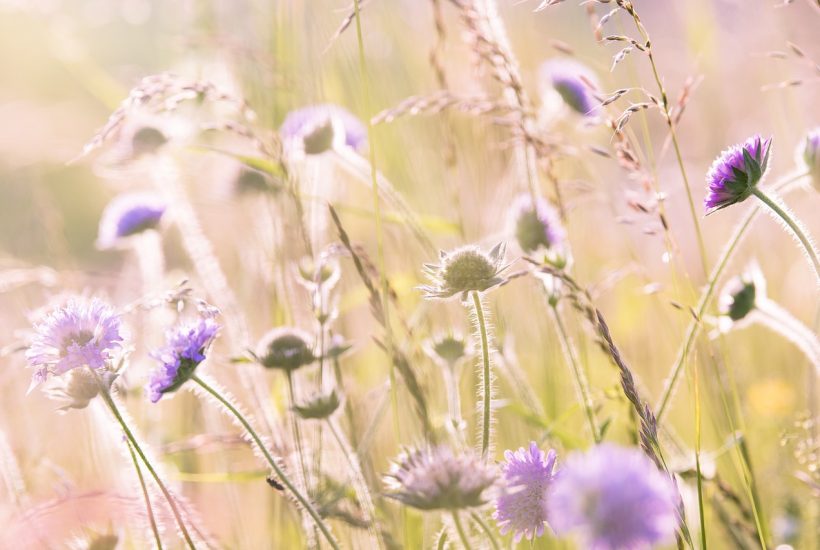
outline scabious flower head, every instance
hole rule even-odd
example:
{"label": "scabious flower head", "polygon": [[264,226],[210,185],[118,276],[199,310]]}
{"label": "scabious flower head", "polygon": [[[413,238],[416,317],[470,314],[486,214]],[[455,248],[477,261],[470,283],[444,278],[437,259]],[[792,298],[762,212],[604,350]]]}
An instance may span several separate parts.
{"label": "scabious flower head", "polygon": [[770,155],[772,138],[764,139],[757,134],[747,139],[744,143],[732,146],[724,151],[716,158],[707,174],[706,179],[709,189],[704,201],[707,214],[743,201],[750,196],[754,187],[758,185],[767,171]]}
{"label": "scabious flower head", "polygon": [[497,472],[479,457],[471,452],[456,454],[447,446],[437,446],[405,451],[396,459],[385,479],[389,497],[396,499],[408,506],[422,510],[455,510],[480,506],[486,502],[485,492],[494,485],[497,479]]}
{"label": "scabious flower head", "polygon": [[534,205],[531,196],[525,194],[518,197],[514,202],[511,211],[512,225],[517,242],[522,250],[526,253],[531,253],[540,249],[550,249],[562,243],[565,238],[565,233],[554,210],[547,201],[538,197]]}
{"label": "scabious flower head", "polygon": [[520,448],[515,452],[508,450],[504,453],[506,461],[501,467],[503,475],[503,486],[495,504],[496,509],[492,516],[497,522],[503,535],[513,530],[515,542],[519,542],[523,536],[529,540],[543,535],[547,519],[546,497],[554,476],[556,454],[553,449],[546,453],[539,449],[535,442],[531,442],[528,449]]}
{"label": "scabious flower head", "polygon": [[275,193],[280,189],[269,174],[249,167],[242,166],[236,174],[234,181],[234,189],[239,194],[268,193]]}
{"label": "scabious flower head", "polygon": [[131,137],[131,151],[134,158],[144,155],[153,153],[157,151],[168,142],[168,138],[159,128],[149,125],[145,125],[136,129]]}
{"label": "scabious flower head", "polygon": [[552,89],[560,95],[566,105],[579,114],[586,116],[594,115],[598,109],[599,101],[594,97],[593,88],[597,87],[597,79],[589,68],[578,62],[566,59],[554,59],[543,63],[540,69],[540,76],[542,89]]}
{"label": "scabious flower head", "polygon": [[799,159],[809,172],[813,185],[817,191],[820,191],[820,126],[810,131],[806,136],[798,151]]}
{"label": "scabious flower head", "polygon": [[316,360],[312,347],[309,343],[311,339],[309,335],[298,329],[287,327],[278,327],[268,332],[261,340],[256,351],[256,355],[262,365],[267,368],[279,369],[287,371],[292,371],[312,363]]}
{"label": "scabious flower head", "polygon": [[360,120],[347,110],[339,106],[331,104],[320,104],[305,107],[291,111],[286,117],[280,128],[280,134],[285,142],[295,146],[307,154],[319,154],[328,150],[337,144],[346,146],[356,150],[361,150],[367,141],[367,130]]}
{"label": "scabious flower head", "polygon": [[428,299],[445,299],[458,294],[462,294],[462,299],[466,299],[467,293],[474,291],[482,292],[502,283],[504,279],[500,276],[507,266],[502,266],[505,252],[505,243],[498,243],[489,253],[485,253],[475,246],[468,246],[457,249],[449,253],[441,252],[440,256],[441,264],[424,264],[424,270],[432,284],[419,287]]}
{"label": "scabious flower head", "polygon": [[50,398],[64,403],[58,410],[63,411],[86,408],[91,401],[99,394],[102,385],[109,390],[118,373],[107,371],[96,373],[86,367],[73,369],[62,376],[50,379],[45,390],[46,395]]}
{"label": "scabious flower head", "polygon": [[643,452],[636,448],[626,448],[611,444],[601,444],[584,453],[577,452],[570,455],[556,476],[547,495],[547,511],[552,529],[559,535],[574,534],[579,540],[582,547],[594,550],[637,550],[672,541],[677,525],[677,494],[673,483]]}
{"label": "scabious flower head", "polygon": [[325,394],[318,393],[311,396],[300,404],[292,406],[294,411],[301,419],[325,419],[331,416],[340,406],[341,400],[338,394],[334,390],[329,393]]}
{"label": "scabious flower head", "polygon": [[121,349],[123,340],[120,317],[111,306],[98,299],[70,298],[65,304],[54,309],[34,326],[35,334],[25,354],[29,364],[35,371],[32,382],[32,388],[46,380],[49,374],[60,375],[74,369],[86,366],[98,370],[106,368],[114,352]]}
{"label": "scabious flower head", "polygon": [[462,336],[450,333],[437,336],[424,342],[423,347],[427,354],[438,364],[445,367],[452,367],[458,364],[473,352],[470,342],[465,340]]}
{"label": "scabious flower head", "polygon": [[157,228],[166,210],[167,206],[164,200],[156,194],[144,192],[135,192],[122,194],[116,197],[107,205],[102,214],[99,226],[97,246],[102,249],[111,248],[125,238],[147,230]]}
{"label": "scabious flower head", "polygon": [[164,394],[176,391],[193,375],[198,365],[205,359],[207,350],[217,335],[220,327],[212,317],[200,317],[200,318],[183,322],[166,332],[166,346],[154,352],[153,357],[160,362],[160,366],[151,374],[146,389],[150,399],[154,403],[158,402]]}

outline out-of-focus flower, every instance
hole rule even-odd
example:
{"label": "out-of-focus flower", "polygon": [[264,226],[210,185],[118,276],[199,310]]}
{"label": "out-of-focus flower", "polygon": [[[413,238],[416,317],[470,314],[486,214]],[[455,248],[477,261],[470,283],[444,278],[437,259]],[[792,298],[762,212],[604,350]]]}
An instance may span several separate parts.
{"label": "out-of-focus flower", "polygon": [[540,249],[549,249],[561,244],[565,238],[565,232],[554,210],[547,201],[539,196],[534,203],[530,195],[521,195],[514,201],[511,211],[512,225],[517,242],[522,250],[526,253],[531,253]]}
{"label": "out-of-focus flower", "polygon": [[111,306],[98,299],[71,298],[64,305],[54,309],[34,326],[35,334],[26,352],[26,357],[30,366],[35,369],[32,381],[32,387],[38,385],[47,379],[49,374],[60,375],[74,369],[86,366],[98,370],[106,368],[113,353],[121,349],[123,340],[120,317]]}
{"label": "out-of-focus flower", "polygon": [[567,59],[553,59],[542,64],[539,71],[542,93],[550,89],[558,93],[566,105],[579,114],[589,116],[596,114],[600,102],[594,96],[593,91],[597,86],[597,79],[589,68],[579,62]]}
{"label": "out-of-focus flower", "polygon": [[309,155],[322,153],[336,146],[344,145],[355,150],[361,150],[367,141],[367,129],[357,117],[342,107],[332,104],[320,104],[301,108],[291,111],[286,117],[280,128],[280,134],[285,142]]}
{"label": "out-of-focus flower", "polygon": [[505,281],[501,274],[507,267],[503,265],[505,250],[505,243],[498,243],[489,253],[485,253],[475,246],[468,246],[460,248],[448,253],[441,251],[440,256],[441,264],[424,264],[425,273],[431,281],[431,285],[425,285],[418,288],[423,291],[426,298],[435,299],[445,299],[461,293],[463,301],[470,291],[485,291]]}
{"label": "out-of-focus flower", "polygon": [[473,353],[472,344],[461,336],[456,334],[449,333],[434,337],[424,342],[423,347],[425,351],[432,360],[441,366],[451,368],[457,365],[466,358]]}
{"label": "out-of-focus flower", "polygon": [[96,374],[87,367],[73,369],[62,376],[53,378],[48,383],[45,392],[49,398],[60,401],[65,404],[58,409],[64,411],[71,409],[81,409],[86,408],[93,398],[99,394],[101,384],[109,390],[113,382],[117,377],[117,373],[106,371]]}
{"label": "out-of-focus flower", "polygon": [[707,174],[706,179],[709,189],[704,201],[707,214],[743,201],[750,196],[754,187],[758,185],[767,171],[771,150],[772,138],[764,139],[759,135],[754,135],[741,144],[735,145],[725,150],[716,158]]}
{"label": "out-of-focus flower", "polygon": [[151,375],[146,388],[151,401],[155,403],[159,401],[164,394],[176,391],[193,375],[198,365],[205,359],[207,350],[217,335],[220,327],[212,317],[201,317],[194,320],[183,322],[169,330],[166,334],[166,346],[153,353],[153,357],[159,361],[160,365]]}
{"label": "out-of-focus flower", "polygon": [[820,191],[820,126],[809,131],[798,150],[798,158],[808,171],[810,175],[812,183],[816,190]]}
{"label": "out-of-focus flower", "polygon": [[241,194],[264,193],[275,193],[279,191],[280,187],[269,174],[249,167],[242,166],[237,172],[234,181],[234,188],[237,193]]}
{"label": "out-of-focus flower", "polygon": [[287,371],[292,371],[312,363],[317,359],[310,344],[311,337],[301,330],[288,327],[278,327],[268,332],[260,341],[256,352],[256,356],[262,365],[267,368],[279,369]]}
{"label": "out-of-focus flower", "polygon": [[408,506],[422,510],[455,510],[480,506],[487,501],[485,493],[497,481],[497,472],[491,467],[485,464],[480,457],[470,452],[456,454],[447,446],[437,446],[405,451],[396,459],[385,479],[389,497],[396,499]]}
{"label": "out-of-focus flower", "polygon": [[316,261],[309,257],[304,257],[298,264],[297,269],[300,277],[299,282],[310,289],[316,289],[318,286],[325,290],[329,290],[333,288],[339,280],[341,272],[338,260],[332,257],[323,257]]}
{"label": "out-of-focus flower", "polygon": [[299,405],[294,405],[293,410],[301,419],[325,419],[331,416],[339,407],[341,403],[339,395],[334,390],[326,394],[315,394],[309,397]]}
{"label": "out-of-focus flower", "polygon": [[729,280],[724,287],[719,298],[719,309],[720,313],[734,323],[742,320],[757,307],[758,303],[766,300],[766,281],[757,263],[751,263],[743,273]]}
{"label": "out-of-focus flower", "polygon": [[575,535],[583,548],[599,550],[637,550],[672,541],[678,523],[677,506],[677,495],[673,482],[638,448],[626,448],[611,444],[601,444],[584,453],[577,452],[570,455],[565,464],[558,472],[547,496],[547,509],[551,527],[559,535]]}
{"label": "out-of-focus flower", "polygon": [[141,232],[158,227],[167,207],[165,201],[159,196],[153,193],[145,192],[122,193],[116,197],[107,205],[102,214],[99,226],[97,245],[99,249],[109,249],[120,243],[123,239]]}
{"label": "out-of-focus flower", "polygon": [[554,468],[557,455],[553,449],[546,453],[539,449],[535,442],[531,442],[528,449],[520,448],[516,451],[507,450],[504,454],[506,461],[501,467],[503,475],[503,487],[495,503],[496,509],[493,515],[499,526],[502,534],[513,531],[515,542],[519,542],[523,536],[529,540],[543,535],[547,519],[546,497],[554,476]]}

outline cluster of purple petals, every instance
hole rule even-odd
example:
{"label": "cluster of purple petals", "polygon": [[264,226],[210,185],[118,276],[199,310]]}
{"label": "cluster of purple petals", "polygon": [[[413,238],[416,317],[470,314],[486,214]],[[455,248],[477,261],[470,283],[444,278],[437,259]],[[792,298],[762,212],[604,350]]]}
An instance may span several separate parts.
{"label": "cluster of purple petals", "polygon": [[158,226],[167,208],[165,201],[156,194],[144,192],[136,192],[122,194],[114,198],[106,207],[101,217],[98,234],[97,245],[103,249],[111,248],[124,238]]}
{"label": "cluster of purple petals", "polygon": [[534,205],[531,196],[527,194],[522,194],[513,203],[514,229],[517,242],[524,252],[529,253],[542,247],[548,249],[560,244],[565,240],[566,233],[550,203],[538,196]]}
{"label": "cluster of purple petals", "polygon": [[528,449],[520,448],[516,451],[507,450],[504,454],[506,461],[501,467],[503,475],[502,487],[495,504],[496,509],[492,516],[497,522],[502,534],[513,531],[515,542],[519,542],[523,536],[529,540],[543,535],[547,519],[546,497],[554,476],[554,469],[557,455],[553,449],[546,453],[541,450],[535,442],[531,442]]}
{"label": "cluster of purple petals", "polygon": [[677,493],[673,483],[667,475],[658,470],[654,463],[638,448],[626,448],[611,444],[601,444],[584,453],[575,453],[569,456],[565,464],[559,471],[547,495],[547,510],[551,526],[558,535],[575,535],[583,547],[593,550],[635,550],[647,548],[673,540],[678,521],[677,508]]}
{"label": "cluster of purple petals", "polygon": [[284,140],[299,140],[305,137],[319,126],[323,124],[330,118],[338,119],[345,133],[345,144],[355,150],[361,150],[367,141],[367,128],[359,119],[345,108],[332,104],[319,104],[303,107],[289,112],[280,128],[280,134]]}
{"label": "cluster of purple petals", "polygon": [[587,116],[595,115],[600,103],[595,97],[591,85],[595,84],[595,76],[585,65],[568,59],[554,59],[544,63],[540,70],[542,81],[553,88],[570,108],[582,115]]}
{"label": "cluster of purple petals", "polygon": [[205,352],[218,333],[219,326],[212,318],[207,317],[181,323],[167,332],[166,337],[167,341],[166,346],[153,353],[153,357],[160,362],[160,366],[151,374],[147,387],[150,400],[155,403],[160,400],[163,394],[177,390],[180,386],[192,376],[196,367],[205,359]]}
{"label": "cluster of purple petals", "polygon": [[26,351],[26,358],[35,371],[32,383],[36,385],[44,381],[49,373],[59,375],[75,368],[87,366],[94,369],[102,369],[107,365],[112,353],[121,347],[122,338],[120,317],[111,306],[98,299],[71,298],[64,305],[53,310],[34,326],[35,334],[30,345]]}
{"label": "cluster of purple petals", "polygon": [[741,144],[735,145],[722,152],[713,163],[708,172],[706,178],[708,189],[704,202],[707,214],[745,200],[750,195],[752,190],[761,180],[767,169],[770,155],[772,138],[764,139],[759,135],[754,135]]}

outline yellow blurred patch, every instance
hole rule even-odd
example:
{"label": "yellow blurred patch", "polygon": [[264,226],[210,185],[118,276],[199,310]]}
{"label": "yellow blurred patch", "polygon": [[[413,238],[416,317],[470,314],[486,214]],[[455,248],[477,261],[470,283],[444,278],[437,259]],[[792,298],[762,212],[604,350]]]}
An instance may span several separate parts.
{"label": "yellow blurred patch", "polygon": [[776,418],[785,416],[792,411],[794,403],[795,395],[793,388],[782,379],[766,379],[752,385],[747,392],[747,401],[755,414],[760,416]]}

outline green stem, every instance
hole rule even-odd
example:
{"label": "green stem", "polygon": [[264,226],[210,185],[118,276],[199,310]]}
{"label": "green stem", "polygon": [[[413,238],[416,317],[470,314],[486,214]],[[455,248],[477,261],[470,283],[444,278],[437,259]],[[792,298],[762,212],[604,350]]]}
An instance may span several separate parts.
{"label": "green stem", "polygon": [[575,356],[571,343],[556,305],[552,309],[561,341],[562,348],[571,367],[576,386],[579,392],[586,415],[589,426],[595,443],[599,443],[601,438],[595,418],[588,382]]}
{"label": "green stem", "polygon": [[804,248],[813,265],[817,277],[820,282],[820,259],[818,259],[817,253],[808,237],[793,216],[789,215],[783,206],[781,206],[775,198],[768,196],[760,187],[754,186],[751,192],[775,213],[779,217],[784,221],[798,239]]}
{"label": "green stem", "polygon": [[195,549],[196,547],[187,529],[174,499],[141,448],[135,437],[124,420],[108,390],[104,385],[102,381],[98,379],[101,389],[100,394],[124,432],[128,441],[144,464],[162,492],[171,509],[181,533],[189,548]]}
{"label": "green stem", "polygon": [[227,400],[218,392],[196,375],[190,378],[223,405],[240,423],[255,443],[280,480],[310,515],[323,535],[334,550],[340,550],[339,546],[332,535],[329,529],[319,514],[301,492],[297,489],[274,459],[259,436],[242,414]]}
{"label": "green stem", "polygon": [[[759,212],[759,208],[755,206],[750,209],[737,227],[727,243],[712,271],[707,285],[700,297],[696,310],[696,318],[690,322],[684,341],[668,377],[667,382],[656,409],[656,420],[660,425],[669,406],[681,372],[695,339],[701,327],[700,320],[705,313],[714,293],[718,281],[744,235]],[[782,190],[808,175],[806,172],[790,176],[779,182],[772,188],[776,191]]]}
{"label": "green stem", "polygon": [[127,446],[135,468],[145,502],[148,516],[152,532],[154,536],[158,550],[162,550],[163,548],[160,535],[151,503],[150,498],[140,466],[132,445],[130,441],[127,441]]}
{"label": "green stem", "polygon": [[500,550],[500,546],[494,535],[492,531],[478,512],[471,512],[470,517],[477,523],[488,539],[490,543],[494,550]]}
{"label": "green stem", "polygon": [[[299,426],[299,422],[296,415],[291,415],[293,433],[301,468],[305,491],[309,493],[309,487],[308,472],[304,457],[301,433]],[[289,403],[292,409],[295,405],[295,395],[292,374],[289,370],[286,373],[288,387]]]}
{"label": "green stem", "polygon": [[491,412],[491,373],[488,334],[485,317],[480,295],[477,291],[471,291],[472,297],[480,334],[482,351],[483,371],[483,404],[482,427],[481,450],[482,457],[486,459],[489,452]]}
{"label": "green stem", "polygon": [[460,519],[457,510],[452,510],[452,516],[457,532],[465,550],[471,550],[472,547],[467,536]]}

